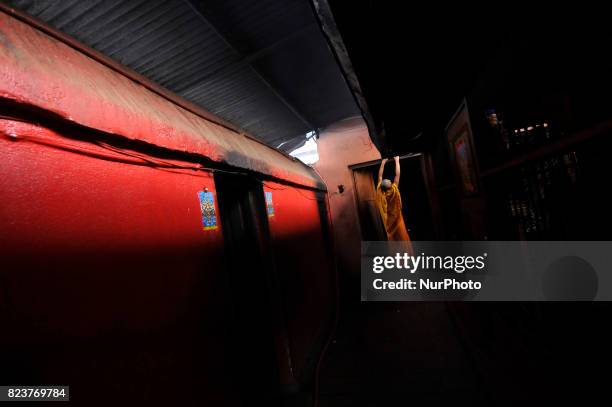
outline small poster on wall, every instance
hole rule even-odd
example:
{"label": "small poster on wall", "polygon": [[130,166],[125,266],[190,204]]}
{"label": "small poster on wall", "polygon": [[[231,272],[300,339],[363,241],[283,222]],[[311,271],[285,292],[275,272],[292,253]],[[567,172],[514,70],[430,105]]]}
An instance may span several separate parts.
{"label": "small poster on wall", "polygon": [[268,191],[266,191],[265,194],[265,198],[267,211],[268,217],[273,217],[274,215],[274,209],[272,197],[272,192]]}
{"label": "small poster on wall", "polygon": [[202,216],[202,225],[204,230],[212,230],[217,229],[217,219],[214,200],[214,196],[212,192],[204,191],[199,191],[198,194]]}

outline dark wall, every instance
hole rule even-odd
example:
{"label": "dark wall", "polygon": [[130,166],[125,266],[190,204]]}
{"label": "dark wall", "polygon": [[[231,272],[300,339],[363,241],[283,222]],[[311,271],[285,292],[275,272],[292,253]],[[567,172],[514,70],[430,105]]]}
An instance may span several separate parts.
{"label": "dark wall", "polygon": [[276,183],[266,182],[263,190],[271,193],[274,207],[274,214],[268,218],[277,271],[281,284],[281,292],[287,326],[292,368],[296,381],[310,386],[314,367],[324,341],[328,336],[335,305],[335,287],[332,239],[325,195],[319,192],[309,191]]}

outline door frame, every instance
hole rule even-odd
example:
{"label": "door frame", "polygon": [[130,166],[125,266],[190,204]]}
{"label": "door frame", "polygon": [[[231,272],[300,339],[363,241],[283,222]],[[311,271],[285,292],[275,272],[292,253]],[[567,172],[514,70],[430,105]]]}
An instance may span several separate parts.
{"label": "door frame", "polygon": [[[434,237],[440,238],[441,222],[440,207],[435,184],[435,177],[433,171],[433,167],[430,153],[418,152],[416,153],[410,153],[399,156],[399,160],[413,158],[418,158],[420,161],[421,173],[425,187],[426,192],[431,211],[432,221],[434,229]],[[359,225],[363,231],[363,224],[362,214],[359,207],[360,199],[357,188],[357,183],[355,177],[355,170],[363,169],[370,167],[379,166],[383,158],[354,164],[348,166],[352,174],[355,203],[357,207],[357,214],[359,218]]]}

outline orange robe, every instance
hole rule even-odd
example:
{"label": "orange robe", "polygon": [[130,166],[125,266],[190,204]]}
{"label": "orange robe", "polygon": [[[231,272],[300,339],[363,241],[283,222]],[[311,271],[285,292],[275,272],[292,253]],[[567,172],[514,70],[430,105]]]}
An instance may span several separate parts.
{"label": "orange robe", "polygon": [[376,196],[376,203],[382,218],[387,235],[389,241],[410,241],[410,239],[402,215],[402,205],[400,193],[397,185],[393,183],[391,188],[384,192],[380,182],[377,187]]}

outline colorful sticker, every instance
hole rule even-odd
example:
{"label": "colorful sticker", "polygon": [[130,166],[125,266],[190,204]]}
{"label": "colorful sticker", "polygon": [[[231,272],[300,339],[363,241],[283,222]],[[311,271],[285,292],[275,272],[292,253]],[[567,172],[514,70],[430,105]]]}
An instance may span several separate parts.
{"label": "colorful sticker", "polygon": [[274,215],[274,209],[272,197],[272,192],[266,191],[265,194],[265,198],[267,211],[268,217],[273,217]]}
{"label": "colorful sticker", "polygon": [[217,229],[217,220],[215,208],[214,197],[212,192],[199,191],[198,193],[202,215],[202,224],[204,230],[210,230]]}

